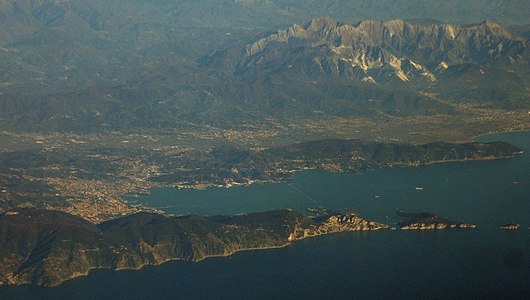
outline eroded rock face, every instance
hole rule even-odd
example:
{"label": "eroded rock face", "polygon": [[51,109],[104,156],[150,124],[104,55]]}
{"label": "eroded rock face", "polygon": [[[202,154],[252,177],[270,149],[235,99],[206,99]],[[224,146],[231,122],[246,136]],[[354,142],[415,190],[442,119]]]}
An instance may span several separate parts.
{"label": "eroded rock face", "polygon": [[245,58],[239,62],[239,72],[246,72],[272,65],[283,67],[288,64],[292,68],[299,68],[302,73],[320,72],[333,75],[360,79],[366,82],[387,82],[393,80],[403,81],[420,80],[433,83],[437,81],[437,76],[452,66],[464,64],[479,64],[494,60],[525,61],[528,55],[528,42],[514,36],[507,30],[498,24],[486,22],[477,25],[465,26],[446,24],[412,24],[402,20],[382,21],[363,21],[355,25],[340,23],[325,17],[316,19],[302,25],[296,25],[262,36],[245,46]]}
{"label": "eroded rock face", "polygon": [[351,212],[347,212],[343,214],[317,217],[318,222],[309,225],[305,224],[301,224],[295,227],[295,229],[289,236],[289,241],[293,241],[303,239],[309,237],[317,236],[337,232],[362,231],[384,230],[393,229],[389,226],[381,223],[366,220]]}
{"label": "eroded rock face", "polygon": [[102,268],[117,269],[137,269],[147,265],[157,265],[170,260],[198,261],[211,256],[225,256],[241,250],[287,246],[291,242],[302,238],[335,232],[388,229],[390,227],[383,224],[367,221],[352,213],[336,214],[313,218],[288,210],[227,216],[204,217],[193,215],[181,217],[167,217],[162,215],[149,213],[140,213],[95,225],[80,218],[62,212],[31,209],[17,209],[0,214],[0,284],[23,284],[28,283],[49,286],[57,285],[69,279],[88,274],[91,269]]}

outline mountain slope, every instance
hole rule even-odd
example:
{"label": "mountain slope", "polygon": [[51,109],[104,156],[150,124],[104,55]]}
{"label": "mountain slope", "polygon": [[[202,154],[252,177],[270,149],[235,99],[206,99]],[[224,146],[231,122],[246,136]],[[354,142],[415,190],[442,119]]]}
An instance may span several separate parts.
{"label": "mountain slope", "polygon": [[248,43],[221,50],[204,59],[205,65],[215,69],[225,77],[227,68],[245,85],[247,94],[242,94],[240,89],[236,94],[246,101],[250,98],[276,99],[286,105],[304,101],[300,106],[308,106],[311,110],[332,113],[337,104],[347,103],[335,111],[365,114],[372,112],[398,115],[444,113],[452,111],[450,103],[474,101],[484,104],[507,108],[525,108],[530,104],[530,98],[526,87],[530,84],[528,68],[530,60],[529,42],[523,38],[512,34],[502,26],[489,22],[468,26],[445,24],[419,24],[396,20],[386,22],[378,21],[363,21],[355,25],[340,23],[326,17],[315,19],[302,25],[295,25],[261,35]]}
{"label": "mountain slope", "polygon": [[[388,115],[399,116],[453,114],[458,110],[451,101],[470,101],[510,109],[527,108],[529,76],[526,43],[520,30],[516,36],[490,22],[472,26],[445,25],[428,21],[364,21],[354,26],[325,19],[314,19],[311,29],[297,25],[251,40],[258,32],[311,17],[320,12],[346,20],[358,20],[360,15],[374,13],[376,8],[397,6],[388,2],[336,1],[323,3],[312,1],[212,1],[109,1],[52,0],[30,1],[1,0],[0,8],[0,128],[7,130],[88,132],[110,130],[142,130],[146,128],[175,128],[188,123],[229,127],[271,118],[287,123],[295,119]],[[515,16],[524,13],[524,3],[497,2],[483,6],[487,16],[502,5]],[[403,0],[410,9],[433,12],[430,6]],[[292,40],[288,43],[268,43],[276,33]],[[476,8],[483,2],[476,0],[459,6]],[[463,34],[454,40],[447,38],[450,30]],[[437,5],[442,17],[449,6]],[[395,15],[407,17],[401,10],[395,10]],[[472,20],[480,20],[478,10]],[[391,38],[383,32],[395,34]],[[461,45],[450,50],[455,43]]]}
{"label": "mountain slope", "polygon": [[96,225],[88,223],[77,217],[60,212],[31,209],[16,209],[0,215],[0,285],[35,284],[49,286],[54,286],[72,278],[87,275],[90,270],[98,268],[118,269],[138,269],[146,265],[157,265],[170,260],[198,261],[211,256],[226,256],[242,250],[287,246],[290,242],[312,236],[336,232],[389,229],[390,227],[380,223],[367,221],[350,212],[332,214],[316,218],[311,218],[290,210],[277,211],[231,216],[204,217],[193,215],[178,217],[167,217],[159,214],[141,213],[124,217]]}

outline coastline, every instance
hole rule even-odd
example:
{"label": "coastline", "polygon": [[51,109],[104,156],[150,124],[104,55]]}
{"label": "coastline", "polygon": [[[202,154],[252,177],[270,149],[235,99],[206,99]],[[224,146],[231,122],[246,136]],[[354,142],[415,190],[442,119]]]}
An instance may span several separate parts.
{"label": "coastline", "polygon": [[88,276],[94,271],[101,270],[108,270],[113,272],[128,271],[140,271],[146,267],[156,267],[168,263],[182,261],[180,262],[198,263],[213,258],[220,258],[233,256],[239,253],[255,251],[281,249],[289,247],[299,241],[331,235],[338,234],[344,234],[358,232],[394,231],[441,231],[455,229],[463,230],[470,229],[475,229],[474,227],[464,228],[466,227],[456,228],[451,227],[443,228],[415,229],[406,229],[391,227],[387,228],[360,230],[350,230],[342,231],[326,232],[305,236],[292,241],[289,241],[284,244],[275,246],[251,247],[234,250],[224,254],[214,255],[207,255],[197,259],[188,260],[181,258],[171,258],[155,263],[146,263],[142,264],[137,267],[118,268],[106,267],[98,267],[90,268],[85,272],[76,273],[75,275],[65,279],[61,283],[46,285],[36,285],[32,283],[12,284],[4,284],[0,283],[0,288],[12,286],[36,286],[46,288],[56,288],[69,281]]}
{"label": "coastline", "polygon": [[[193,250],[191,256],[180,257],[176,256],[160,260],[157,260],[155,255],[149,262],[149,252],[144,252],[140,249],[131,249],[131,253],[124,256],[118,256],[111,259],[111,261],[118,262],[115,266],[105,265],[90,267],[80,272],[74,270],[70,276],[64,278],[56,277],[51,281],[38,283],[34,282],[28,282],[26,278],[19,282],[18,277],[8,272],[0,283],[0,287],[28,285],[53,288],[59,286],[68,281],[87,276],[94,270],[108,270],[113,271],[140,270],[147,266],[158,266],[173,261],[196,263],[215,257],[228,257],[240,252],[265,250],[270,249],[279,249],[288,247],[299,241],[332,234],[358,232],[373,231],[435,231],[476,229],[474,224],[453,222],[443,218],[433,221],[429,218],[425,220],[418,219],[415,226],[404,227],[398,224],[398,228],[382,223],[366,220],[354,213],[331,213],[327,219],[317,221],[312,225],[299,227],[302,223],[297,222],[290,236],[284,240],[273,233],[272,240],[264,241],[270,245],[251,247],[246,247],[240,244],[241,247],[233,247],[237,244],[224,243],[225,251],[221,253],[202,255],[201,248]],[[5,214],[10,217],[19,217],[19,213]],[[129,260],[138,255],[141,260]],[[126,262],[126,266],[120,268],[120,262]],[[131,263],[136,265],[127,265],[127,259]],[[308,218],[316,220],[318,218]],[[140,234],[140,244],[142,239]]]}
{"label": "coastline", "polygon": [[198,259],[193,259],[189,260],[182,258],[171,258],[155,263],[144,263],[136,267],[125,267],[121,268],[105,267],[96,267],[90,268],[84,272],[78,272],[58,283],[54,284],[40,285],[32,283],[15,283],[13,284],[0,282],[0,288],[12,286],[36,286],[50,288],[58,287],[67,282],[73,280],[83,277],[89,276],[92,271],[103,270],[107,270],[115,272],[126,271],[138,271],[150,266],[156,267],[171,262],[180,261],[194,263],[199,263],[208,259],[213,258],[229,257],[241,252],[280,249],[288,247],[299,241],[307,239],[320,237],[322,236],[336,234],[354,232],[371,231],[394,230],[396,229],[392,227],[388,229],[362,230],[352,230],[342,231],[326,232],[318,234],[305,236],[292,241],[288,241],[283,244],[275,246],[251,247],[246,247],[234,250],[223,254],[213,255],[207,255],[203,256]]}
{"label": "coastline", "polygon": [[[171,258],[153,262],[143,263],[133,267],[118,268],[108,267],[100,267],[90,268],[85,272],[76,272],[69,278],[64,281],[66,281],[88,275],[91,270],[105,269],[117,271],[124,270],[139,270],[146,266],[157,266],[172,261],[187,261],[198,262],[208,259],[206,258],[223,257],[228,257],[242,251],[255,251],[260,250],[284,248],[292,245],[292,242],[285,241],[285,243],[281,243],[277,245],[273,246],[253,247],[233,248],[229,246],[228,249],[232,248],[233,249],[224,253],[210,255],[198,256],[194,260],[193,256],[185,256],[185,258]],[[434,161],[428,164],[433,164],[453,162],[475,161],[480,160],[495,160],[503,158],[510,158],[516,156],[492,157],[486,157],[474,159],[460,160],[450,160]],[[320,234],[304,236],[305,237],[297,239],[294,241],[315,237],[342,232],[344,231],[336,231],[332,232],[325,232]],[[322,170],[325,171],[335,173],[341,173],[345,171]],[[293,174],[305,170],[297,170],[292,172]],[[396,166],[389,166],[381,168],[391,168]],[[249,184],[263,183],[261,182],[253,182]],[[54,285],[49,286],[57,286],[63,283],[61,283]],[[423,164],[415,167],[422,166],[427,164]],[[319,171],[323,169],[315,169]],[[281,237],[278,241],[282,241]],[[527,130],[521,132],[527,132]],[[256,244],[260,243],[253,243]]]}
{"label": "coastline", "polygon": [[478,141],[479,138],[490,135],[505,134],[515,133],[522,132],[530,132],[530,125],[529,128],[523,129],[505,130],[493,131],[486,133],[477,135],[472,137],[471,140],[474,141]]}
{"label": "coastline", "polygon": [[[201,183],[194,185],[188,185],[184,186],[174,185],[162,186],[164,185],[155,186],[154,189],[172,189],[193,190],[200,191],[212,188],[230,189],[240,187],[245,187],[253,185],[270,184],[277,184],[288,183],[293,180],[293,176],[297,173],[308,171],[320,171],[334,173],[361,173],[364,171],[371,171],[379,169],[392,168],[417,168],[430,165],[450,163],[460,163],[480,161],[490,161],[508,159],[512,159],[524,154],[524,149],[523,152],[501,157],[489,157],[475,158],[457,159],[439,160],[422,163],[412,164],[396,164],[362,170],[336,170],[321,168],[310,168],[302,170],[292,170],[287,173],[291,176],[276,180],[275,179],[267,180],[257,180],[249,183],[227,184],[219,184]],[[137,199],[151,194],[151,188],[141,194],[131,193],[121,195],[120,198],[128,205],[133,206],[123,197],[133,197]],[[140,206],[135,206],[135,208],[144,208],[153,210],[156,212],[166,213],[164,211],[157,208],[147,207],[140,203]],[[521,132],[530,131],[530,129],[526,130],[521,130]]]}

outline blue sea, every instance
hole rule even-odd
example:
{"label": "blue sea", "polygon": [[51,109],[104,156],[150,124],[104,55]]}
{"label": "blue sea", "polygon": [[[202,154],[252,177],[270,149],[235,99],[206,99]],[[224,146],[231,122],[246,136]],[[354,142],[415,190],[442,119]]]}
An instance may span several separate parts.
{"label": "blue sea", "polygon": [[[253,185],[228,189],[210,188],[205,190],[177,189],[159,189],[139,198],[127,197],[130,202],[156,207],[177,215],[192,213],[211,215],[290,208],[304,212],[306,208],[322,206],[332,209],[352,208],[366,218],[394,225],[398,220],[394,211],[433,212],[453,220],[477,224],[478,229],[434,231],[389,231],[334,234],[300,241],[287,248],[241,252],[229,257],[211,258],[198,263],[174,261],[158,266],[150,266],[138,271],[122,271],[96,270],[86,277],[71,280],[56,288],[25,286],[0,288],[0,299],[463,299],[530,299],[530,178],[530,131],[490,135],[479,137],[481,141],[504,140],[525,149],[525,154],[512,159],[437,164],[419,167],[381,169],[360,174],[313,171],[297,173],[290,183]],[[502,231],[499,226],[516,221],[524,226],[518,231]]]}

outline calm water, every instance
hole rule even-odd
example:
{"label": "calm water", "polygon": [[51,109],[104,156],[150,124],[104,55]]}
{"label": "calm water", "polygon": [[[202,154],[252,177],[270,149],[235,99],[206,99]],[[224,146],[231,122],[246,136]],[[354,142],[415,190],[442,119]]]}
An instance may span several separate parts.
{"label": "calm water", "polygon": [[[212,188],[203,191],[167,189],[156,190],[149,196],[129,200],[161,208],[172,213],[225,214],[292,207],[300,211],[320,205],[334,209],[353,208],[367,218],[392,224],[397,221],[394,212],[396,208],[408,211],[431,211],[455,220],[475,223],[480,227],[475,230],[451,230],[436,232],[405,232],[397,231],[336,234],[298,242],[288,248],[238,253],[232,257],[209,259],[199,263],[173,262],[156,267],[147,267],[140,271],[94,271],[90,276],[70,281],[57,288],[13,287],[0,289],[0,299],[30,298],[35,299],[135,299],[144,298],[187,299],[191,298],[214,299],[241,298],[263,299],[280,298],[320,299],[353,298],[415,298],[419,299],[430,298],[508,298],[515,299],[530,298],[530,222],[530,131],[481,137],[481,141],[504,140],[524,148],[527,153],[514,159],[490,161],[440,164],[418,168],[403,168],[376,170],[362,174],[341,174],[316,171],[296,174],[291,184],[269,184],[229,189]],[[524,229],[516,232],[501,231],[497,227],[513,221],[523,224]]]}

